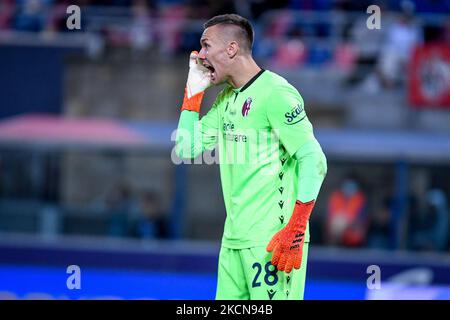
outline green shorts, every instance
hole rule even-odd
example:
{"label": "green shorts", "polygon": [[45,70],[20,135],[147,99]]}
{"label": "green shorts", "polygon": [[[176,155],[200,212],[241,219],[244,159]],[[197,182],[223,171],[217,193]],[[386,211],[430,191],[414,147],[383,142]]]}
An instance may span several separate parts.
{"label": "green shorts", "polygon": [[216,300],[303,300],[308,252],[309,243],[304,243],[303,250],[303,255],[301,268],[297,270],[293,269],[289,274],[277,270],[270,262],[273,253],[266,252],[266,247],[256,247],[245,249],[233,249],[221,247],[219,258],[218,277],[216,296]]}

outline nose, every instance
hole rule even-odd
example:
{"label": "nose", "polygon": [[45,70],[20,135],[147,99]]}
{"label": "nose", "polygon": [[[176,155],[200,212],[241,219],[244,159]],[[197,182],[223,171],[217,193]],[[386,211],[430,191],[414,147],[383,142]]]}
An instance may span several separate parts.
{"label": "nose", "polygon": [[202,48],[199,53],[198,56],[198,58],[203,60],[206,59],[206,50],[203,48]]}

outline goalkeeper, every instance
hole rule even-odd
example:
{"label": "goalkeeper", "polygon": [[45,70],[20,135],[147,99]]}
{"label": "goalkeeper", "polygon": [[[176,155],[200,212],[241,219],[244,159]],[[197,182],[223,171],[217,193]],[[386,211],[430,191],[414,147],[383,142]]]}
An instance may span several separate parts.
{"label": "goalkeeper", "polygon": [[[252,58],[253,30],[248,20],[234,13],[214,17],[205,23],[200,43],[202,51],[190,53],[190,67],[178,127],[175,151],[180,158],[195,158],[206,150],[212,150],[218,146],[222,187],[227,215],[219,258],[216,299],[303,299],[309,240],[309,219],[327,170],[326,159],[319,144],[313,134],[313,128],[305,112],[303,100],[298,91],[282,77],[268,70],[261,69]],[[204,92],[209,86],[225,84],[210,110],[200,119],[199,113]]]}

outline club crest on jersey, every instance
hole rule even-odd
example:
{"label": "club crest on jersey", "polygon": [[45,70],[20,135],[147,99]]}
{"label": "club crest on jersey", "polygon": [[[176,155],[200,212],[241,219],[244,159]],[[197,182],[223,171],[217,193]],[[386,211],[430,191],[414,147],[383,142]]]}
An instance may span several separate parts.
{"label": "club crest on jersey", "polygon": [[252,100],[251,96],[250,98],[249,96],[244,103],[242,107],[242,116],[245,117],[248,115],[248,114],[251,106]]}

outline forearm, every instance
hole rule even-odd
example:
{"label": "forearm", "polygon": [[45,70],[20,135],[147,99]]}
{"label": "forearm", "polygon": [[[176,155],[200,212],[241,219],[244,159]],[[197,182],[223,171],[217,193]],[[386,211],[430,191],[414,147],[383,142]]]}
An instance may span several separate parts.
{"label": "forearm", "polygon": [[195,158],[202,153],[203,149],[202,145],[200,128],[199,113],[197,112],[186,110],[181,111],[181,112],[178,124],[175,149],[176,155],[180,158]]}
{"label": "forearm", "polygon": [[297,199],[303,203],[306,203],[317,199],[321,186],[327,172],[327,165],[326,158],[319,144],[316,140],[312,140],[304,145],[296,152],[294,156],[298,163],[297,169],[299,173]]}
{"label": "forearm", "polygon": [[181,158],[195,158],[204,150],[202,141],[203,133],[201,128],[202,124],[199,120],[199,113],[205,89],[210,86],[210,72],[207,68],[202,67],[198,60],[198,52],[194,51],[190,54],[188,79],[186,84],[182,107],[175,141],[176,141],[175,150],[176,155]]}
{"label": "forearm", "polygon": [[312,140],[304,145],[295,153],[294,157],[298,163],[297,167],[299,179],[298,180],[298,185],[297,200],[295,204],[293,213],[289,222],[292,227],[302,233],[304,232],[313,209],[323,181],[327,171],[327,167],[326,158],[319,144],[316,140]]}

